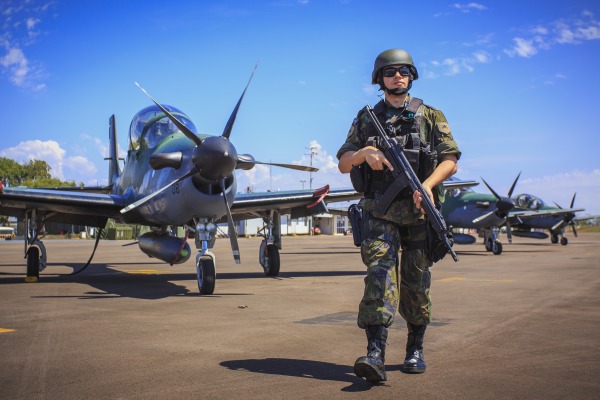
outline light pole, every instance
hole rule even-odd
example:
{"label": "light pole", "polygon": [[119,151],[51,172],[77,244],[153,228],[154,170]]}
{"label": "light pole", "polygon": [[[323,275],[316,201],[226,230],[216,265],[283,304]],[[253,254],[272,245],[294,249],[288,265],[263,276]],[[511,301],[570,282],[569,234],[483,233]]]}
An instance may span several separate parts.
{"label": "light pole", "polygon": [[302,184],[302,190],[304,190],[304,185],[306,181],[307,180],[300,180],[300,181]]}
{"label": "light pole", "polygon": [[[310,150],[310,153],[306,155],[310,155],[310,167],[314,166],[313,165],[313,156],[317,155],[318,154],[316,150],[319,147],[312,145],[314,146],[307,147],[305,148]],[[309,218],[308,216],[309,228],[309,235],[313,235],[312,224],[313,226],[313,219],[311,215]],[[312,175],[312,171],[310,171],[309,185],[309,189],[312,190],[312,182],[313,180]]]}
{"label": "light pole", "polygon": [[[310,150],[310,153],[305,155],[310,155],[310,167],[312,167],[313,163],[313,156],[317,155],[319,153],[315,150],[319,147],[315,146],[305,147]],[[312,175],[312,171],[310,171],[309,174],[310,174],[309,183],[309,189],[313,190],[312,189],[312,182],[313,180]]]}

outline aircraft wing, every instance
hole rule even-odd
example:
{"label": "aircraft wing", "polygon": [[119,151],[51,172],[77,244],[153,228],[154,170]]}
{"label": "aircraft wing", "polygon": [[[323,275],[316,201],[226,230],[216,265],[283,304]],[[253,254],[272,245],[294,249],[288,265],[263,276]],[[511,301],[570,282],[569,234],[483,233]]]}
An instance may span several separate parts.
{"label": "aircraft wing", "polygon": [[584,211],[585,209],[580,208],[578,209],[561,209],[539,210],[514,210],[509,212],[509,217],[512,219],[525,219],[538,217],[545,216],[557,216]]}
{"label": "aircraft wing", "polygon": [[[358,200],[364,196],[351,188],[328,190],[328,186],[315,191],[305,190],[284,191],[276,192],[246,193],[237,194],[230,210],[235,220],[253,218],[270,210],[277,210],[283,214],[287,213],[291,213],[294,219],[294,214],[298,216],[307,215],[312,215],[307,209],[319,202],[320,196],[325,203],[333,203]],[[452,178],[443,182],[445,189],[454,189],[470,187],[478,185],[478,182],[470,180],[460,180]],[[326,211],[335,214],[342,215],[346,215],[346,210],[340,210],[332,209]],[[322,191],[327,191],[326,195]]]}
{"label": "aircraft wing", "polygon": [[328,203],[350,201],[360,199],[363,195],[358,193],[353,189],[339,189],[329,190],[328,186],[315,190],[302,190],[254,193],[237,193],[230,211],[235,219],[243,219],[252,218],[265,213],[271,210],[276,210],[283,214],[289,213],[296,216],[307,216],[316,213],[310,210],[325,212],[328,210],[318,207],[322,203]]}
{"label": "aircraft wing", "polygon": [[25,210],[36,209],[39,217],[40,213],[46,216],[46,220],[50,221],[100,227],[104,226],[108,218],[116,218],[120,216],[119,210],[126,205],[125,199],[120,196],[98,193],[78,192],[67,190],[17,188],[0,188],[0,215],[7,215],[20,217],[24,216]]}

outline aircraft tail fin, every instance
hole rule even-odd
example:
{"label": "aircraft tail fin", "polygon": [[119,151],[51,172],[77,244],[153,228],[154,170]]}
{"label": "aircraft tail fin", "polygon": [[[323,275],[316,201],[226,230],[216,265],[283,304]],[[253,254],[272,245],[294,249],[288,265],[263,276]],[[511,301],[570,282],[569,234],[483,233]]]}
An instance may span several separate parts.
{"label": "aircraft tail fin", "polygon": [[111,188],[117,180],[121,173],[120,166],[119,168],[118,147],[116,133],[115,115],[113,114],[109,119],[109,154],[107,160],[109,160],[109,170],[108,183]]}

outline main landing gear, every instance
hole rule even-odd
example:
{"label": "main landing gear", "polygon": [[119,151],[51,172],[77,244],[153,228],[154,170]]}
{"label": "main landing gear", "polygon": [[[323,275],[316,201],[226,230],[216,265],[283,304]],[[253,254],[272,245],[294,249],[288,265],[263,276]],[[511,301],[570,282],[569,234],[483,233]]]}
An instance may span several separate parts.
{"label": "main landing gear", "polygon": [[492,227],[491,230],[484,230],[484,244],[487,251],[491,252],[495,255],[500,255],[502,252],[502,243],[498,239],[498,234],[500,230],[498,227]]}
{"label": "main landing gear", "polygon": [[568,244],[568,240],[564,235],[564,229],[559,230],[561,231],[551,231],[551,243],[556,245],[559,241],[559,235],[560,237],[560,244],[565,246]]}
{"label": "main landing gear", "polygon": [[26,282],[31,283],[38,282],[39,278],[39,273],[45,269],[47,264],[47,260],[46,249],[42,241],[38,239],[39,232],[43,230],[43,219],[36,217],[36,210],[32,210],[25,213],[26,239],[25,237],[24,246],[25,257],[27,260],[27,274],[25,280]]}
{"label": "main landing gear", "polygon": [[262,229],[258,232],[264,237],[259,249],[259,261],[264,270],[265,276],[270,277],[278,276],[280,269],[280,258],[279,251],[281,247],[280,216],[278,212],[271,211],[268,216],[263,217],[264,225]]}

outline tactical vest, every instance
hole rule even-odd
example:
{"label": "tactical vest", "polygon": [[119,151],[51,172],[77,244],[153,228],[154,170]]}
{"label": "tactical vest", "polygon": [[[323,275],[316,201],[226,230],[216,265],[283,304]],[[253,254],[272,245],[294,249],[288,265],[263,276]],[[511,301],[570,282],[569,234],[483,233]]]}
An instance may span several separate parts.
{"label": "tactical vest", "polygon": [[[383,100],[376,104],[373,110],[379,121],[386,131],[389,138],[395,138],[413,169],[421,182],[431,175],[436,166],[437,160],[437,155],[435,151],[433,132],[429,143],[423,142],[420,135],[422,115],[417,115],[417,110],[423,103],[422,99],[412,98],[396,122],[390,123],[386,120],[385,111],[386,107]],[[354,186],[356,178],[362,179],[362,191],[355,186],[356,191],[364,192],[366,198],[373,198],[376,193],[384,193],[393,181],[393,176],[387,169],[382,171],[373,171],[366,162],[350,175]],[[379,143],[379,138],[375,132],[375,128],[371,122],[364,133],[367,139],[365,146],[373,146],[383,151]],[[409,198],[412,194],[409,188],[405,188],[400,194],[400,198]]]}

